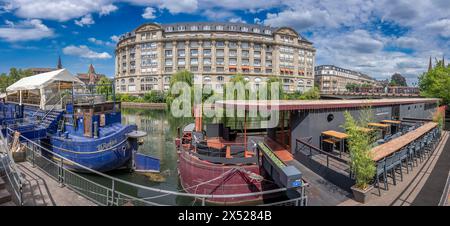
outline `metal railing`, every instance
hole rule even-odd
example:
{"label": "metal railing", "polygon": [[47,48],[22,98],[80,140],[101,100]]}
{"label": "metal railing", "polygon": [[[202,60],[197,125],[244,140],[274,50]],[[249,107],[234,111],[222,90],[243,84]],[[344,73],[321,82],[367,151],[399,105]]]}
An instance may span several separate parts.
{"label": "metal railing", "polygon": [[[98,205],[142,205],[161,206],[174,205],[168,202],[169,198],[175,199],[180,198],[191,199],[195,203],[200,200],[201,205],[206,205],[207,199],[216,199],[239,198],[254,196],[260,196],[272,194],[283,194],[289,189],[285,188],[280,188],[271,190],[252,193],[220,195],[206,194],[197,194],[187,193],[180,191],[171,191],[137,184],[127,181],[96,171],[51,151],[37,143],[22,136],[23,142],[26,148],[27,161],[31,162],[33,166],[37,166],[62,186],[67,186],[77,193],[88,199]],[[275,205],[291,203],[293,205],[303,205],[307,204],[307,197],[305,193],[305,189],[302,187],[299,192],[300,197],[295,199],[274,203]],[[82,174],[71,171],[68,167],[73,167],[75,166],[91,174]],[[131,191],[147,193],[146,197],[139,197],[129,192]],[[101,178],[101,183],[90,179],[92,176]],[[302,186],[308,186],[305,182]],[[8,134],[13,131],[9,129]],[[270,203],[263,205],[271,205]]]}
{"label": "metal railing", "polygon": [[329,165],[330,158],[339,162],[349,165],[349,162],[346,160],[333,155],[327,152],[316,147],[309,143],[309,141],[312,139],[310,138],[306,141],[300,139],[296,139],[296,146],[295,150],[296,152],[301,151],[305,151],[309,152],[308,157],[312,157],[312,153],[314,152],[325,155],[326,159],[326,164],[327,168],[330,168]]}
{"label": "metal railing", "polygon": [[23,205],[23,189],[24,179],[22,178],[22,174],[15,164],[11,153],[8,148],[7,140],[4,137],[2,132],[0,130],[0,161],[3,169],[4,169],[6,177],[8,180],[15,196],[16,196],[19,205]]}

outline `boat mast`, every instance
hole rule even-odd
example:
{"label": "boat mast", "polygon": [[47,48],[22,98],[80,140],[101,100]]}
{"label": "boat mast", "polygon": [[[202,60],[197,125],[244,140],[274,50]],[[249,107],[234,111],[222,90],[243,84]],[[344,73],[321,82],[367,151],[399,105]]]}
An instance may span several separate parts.
{"label": "boat mast", "polygon": [[197,132],[201,132],[202,130],[202,107],[200,104],[200,108],[198,105],[194,105],[194,110],[195,126],[195,131]]}

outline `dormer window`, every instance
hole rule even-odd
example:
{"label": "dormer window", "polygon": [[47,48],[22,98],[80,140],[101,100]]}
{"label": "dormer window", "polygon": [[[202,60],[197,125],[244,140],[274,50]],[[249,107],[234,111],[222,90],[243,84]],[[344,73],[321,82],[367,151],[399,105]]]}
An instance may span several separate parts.
{"label": "dormer window", "polygon": [[204,27],[203,25],[203,30],[210,30],[210,26],[209,25],[205,25]]}
{"label": "dormer window", "polygon": [[169,32],[173,31],[173,27],[166,27],[165,31],[168,32]]}
{"label": "dormer window", "polygon": [[253,28],[253,32],[256,33],[260,33],[260,29],[258,28]]}
{"label": "dormer window", "polygon": [[248,28],[246,27],[241,27],[241,31],[246,32],[248,32]]}
{"label": "dormer window", "polygon": [[192,32],[193,31],[197,31],[198,30],[198,26],[194,26],[196,25],[192,26],[191,27]]}
{"label": "dormer window", "polygon": [[271,35],[272,34],[271,31],[266,29],[265,31],[264,29],[264,33],[268,35]]}
{"label": "dormer window", "polygon": [[231,26],[228,28],[232,31],[235,31],[236,30],[236,26]]}
{"label": "dormer window", "polygon": [[216,25],[216,30],[223,30],[223,26],[222,25],[218,25],[217,27]]}
{"label": "dormer window", "polygon": [[178,31],[184,31],[185,29],[185,27],[183,26],[178,26]]}

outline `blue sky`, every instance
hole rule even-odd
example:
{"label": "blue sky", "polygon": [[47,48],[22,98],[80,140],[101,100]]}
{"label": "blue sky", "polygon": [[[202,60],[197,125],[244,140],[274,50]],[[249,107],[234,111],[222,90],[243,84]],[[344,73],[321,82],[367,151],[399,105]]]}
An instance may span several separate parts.
{"label": "blue sky", "polygon": [[226,21],[263,24],[277,27],[282,26],[291,26],[312,41],[317,50],[316,64],[331,64],[364,72],[378,79],[384,79],[396,72],[402,73],[410,83],[416,81],[419,74],[426,70],[430,56],[441,59],[445,54],[448,63],[450,54],[450,0],[424,0],[415,2],[404,0],[350,0],[346,1],[328,0],[276,0],[254,1],[228,0],[216,1],[208,0],[0,0],[0,72],[7,72],[10,67],[26,68],[31,67],[55,67],[58,55],[62,55],[63,65],[73,73],[86,72],[89,63],[93,63],[98,72],[114,76],[114,47],[117,36],[129,31],[146,22],[170,23],[198,21]]}

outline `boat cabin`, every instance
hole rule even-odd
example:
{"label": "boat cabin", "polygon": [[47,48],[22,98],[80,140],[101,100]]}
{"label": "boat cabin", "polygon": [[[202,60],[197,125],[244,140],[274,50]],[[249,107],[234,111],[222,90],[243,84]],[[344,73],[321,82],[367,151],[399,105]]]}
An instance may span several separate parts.
{"label": "boat cabin", "polygon": [[102,128],[108,125],[121,122],[120,102],[108,101],[103,102],[95,103],[79,103],[71,104],[67,105],[67,113],[64,118],[65,124],[65,131],[78,136],[88,137],[92,137],[96,138],[109,134],[106,132],[102,133]]}

